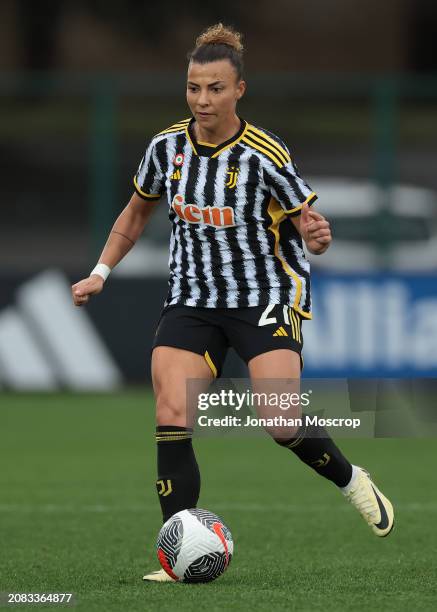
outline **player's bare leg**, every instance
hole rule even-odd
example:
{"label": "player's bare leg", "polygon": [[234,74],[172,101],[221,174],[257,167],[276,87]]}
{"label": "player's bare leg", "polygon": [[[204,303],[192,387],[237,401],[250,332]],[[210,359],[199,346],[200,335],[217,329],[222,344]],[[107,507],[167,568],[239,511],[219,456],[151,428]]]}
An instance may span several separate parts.
{"label": "player's bare leg", "polygon": [[156,403],[156,418],[158,426],[171,425],[177,425],[183,427],[193,426],[187,423],[186,385],[188,379],[204,379],[206,388],[213,379],[211,370],[204,357],[193,352],[172,347],[164,346],[158,346],[152,351],[152,380]]}
{"label": "player's bare leg", "polygon": [[[250,360],[248,364],[252,385],[253,392],[257,393],[294,394],[300,394],[300,375],[301,367],[299,354],[286,349],[278,349],[261,354]],[[259,416],[265,418],[282,415],[288,418],[298,419],[301,415],[301,404],[297,403],[285,412],[277,407],[259,405],[257,411]],[[279,426],[266,428],[267,432],[276,440],[283,438],[288,440],[296,435],[299,425],[284,428]]]}
{"label": "player's bare leg", "polygon": [[299,353],[285,349],[277,349],[258,355],[249,361],[248,367],[251,379],[275,378],[292,379],[299,380],[301,375],[301,365]]}
{"label": "player's bare leg", "polygon": [[[288,448],[304,462],[321,475],[335,483],[346,497],[358,510],[375,535],[385,537],[391,532],[394,524],[394,513],[392,504],[381,492],[372,481],[367,471],[350,463],[344,456],[323,427],[317,426],[306,426],[303,418],[303,425],[298,428],[267,428],[268,433],[281,445]],[[274,350],[257,356],[248,363],[254,390],[262,391],[264,386],[267,392],[272,385],[269,379],[293,379],[289,382],[279,380],[276,392],[299,392],[300,366],[300,358],[297,353],[287,350]],[[300,415],[300,411],[294,407],[288,411],[287,417],[295,418]],[[260,416],[266,415],[271,416],[271,407],[261,407],[259,411]]]}
{"label": "player's bare leg", "polygon": [[[206,388],[214,377],[204,357],[193,352],[166,346],[158,346],[152,352],[152,379],[156,402],[156,416],[157,426],[156,435],[158,455],[158,468],[157,491],[159,496],[164,522],[178,511],[196,506],[200,490],[200,475],[192,444],[192,431],[194,412],[187,404],[187,379],[203,379]],[[162,568],[144,576],[143,580],[157,582],[172,582],[173,580]]]}

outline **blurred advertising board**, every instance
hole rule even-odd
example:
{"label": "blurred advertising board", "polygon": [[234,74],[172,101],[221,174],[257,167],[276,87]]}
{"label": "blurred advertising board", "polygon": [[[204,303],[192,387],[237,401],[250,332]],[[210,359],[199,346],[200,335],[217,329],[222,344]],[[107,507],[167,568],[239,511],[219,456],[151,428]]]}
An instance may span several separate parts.
{"label": "blurred advertising board", "polygon": [[437,377],[437,275],[391,274],[378,274],[349,275],[319,274],[313,276],[313,320],[303,326],[304,337],[305,375],[313,377],[325,376],[348,377]]}
{"label": "blurred advertising board", "polygon": [[[70,284],[83,276],[83,272],[69,278],[59,270],[46,270],[37,275],[28,276],[0,275],[3,290],[0,296],[0,388],[23,390],[50,390],[66,388],[76,390],[112,390],[122,385],[150,382],[150,360],[152,343],[167,289],[166,278],[111,277],[103,294],[93,298],[85,308],[75,308],[71,302]],[[320,273],[313,276],[313,320],[303,324],[305,366],[303,374],[305,378],[437,378],[437,275],[331,274]],[[224,369],[224,377],[243,377],[247,375],[244,365],[231,350]]]}

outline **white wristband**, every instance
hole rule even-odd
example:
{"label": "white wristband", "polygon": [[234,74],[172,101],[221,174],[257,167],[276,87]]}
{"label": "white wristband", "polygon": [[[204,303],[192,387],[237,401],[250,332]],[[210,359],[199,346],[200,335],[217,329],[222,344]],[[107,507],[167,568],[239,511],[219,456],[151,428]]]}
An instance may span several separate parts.
{"label": "white wristband", "polygon": [[111,268],[105,264],[101,263],[98,263],[92,271],[91,270],[90,276],[94,274],[95,275],[99,275],[105,282],[108,277],[111,271]]}

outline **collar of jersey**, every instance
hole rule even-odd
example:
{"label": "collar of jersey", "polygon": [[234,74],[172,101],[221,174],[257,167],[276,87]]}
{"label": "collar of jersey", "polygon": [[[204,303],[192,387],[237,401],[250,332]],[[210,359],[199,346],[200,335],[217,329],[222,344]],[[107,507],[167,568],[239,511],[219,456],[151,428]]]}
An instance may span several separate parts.
{"label": "collar of jersey", "polygon": [[195,154],[199,156],[204,156],[213,158],[217,157],[225,150],[233,146],[243,138],[248,127],[247,123],[244,119],[240,118],[241,125],[237,133],[230,139],[214,147],[206,146],[198,143],[195,137],[194,132],[193,125],[195,121],[194,117],[192,117],[189,123],[185,128],[187,138]]}

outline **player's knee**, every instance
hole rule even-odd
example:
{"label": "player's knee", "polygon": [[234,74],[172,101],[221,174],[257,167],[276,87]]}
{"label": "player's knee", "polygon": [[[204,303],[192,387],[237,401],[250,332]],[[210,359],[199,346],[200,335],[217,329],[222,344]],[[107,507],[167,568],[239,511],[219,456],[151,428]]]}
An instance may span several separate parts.
{"label": "player's knee", "polygon": [[277,444],[282,445],[286,442],[288,442],[292,439],[295,438],[299,429],[299,426],[290,426],[284,427],[279,426],[277,427],[274,426],[270,427],[265,428],[267,432]]}
{"label": "player's knee", "polygon": [[184,402],[182,398],[178,398],[176,395],[162,392],[156,396],[156,419],[158,425],[165,425],[186,426],[186,412]]}
{"label": "player's knee", "polygon": [[268,406],[263,406],[258,413],[261,418],[265,431],[276,441],[281,445],[281,441],[287,440],[288,441],[296,436],[302,424],[301,414],[301,409],[300,405],[291,405],[286,410]]}

